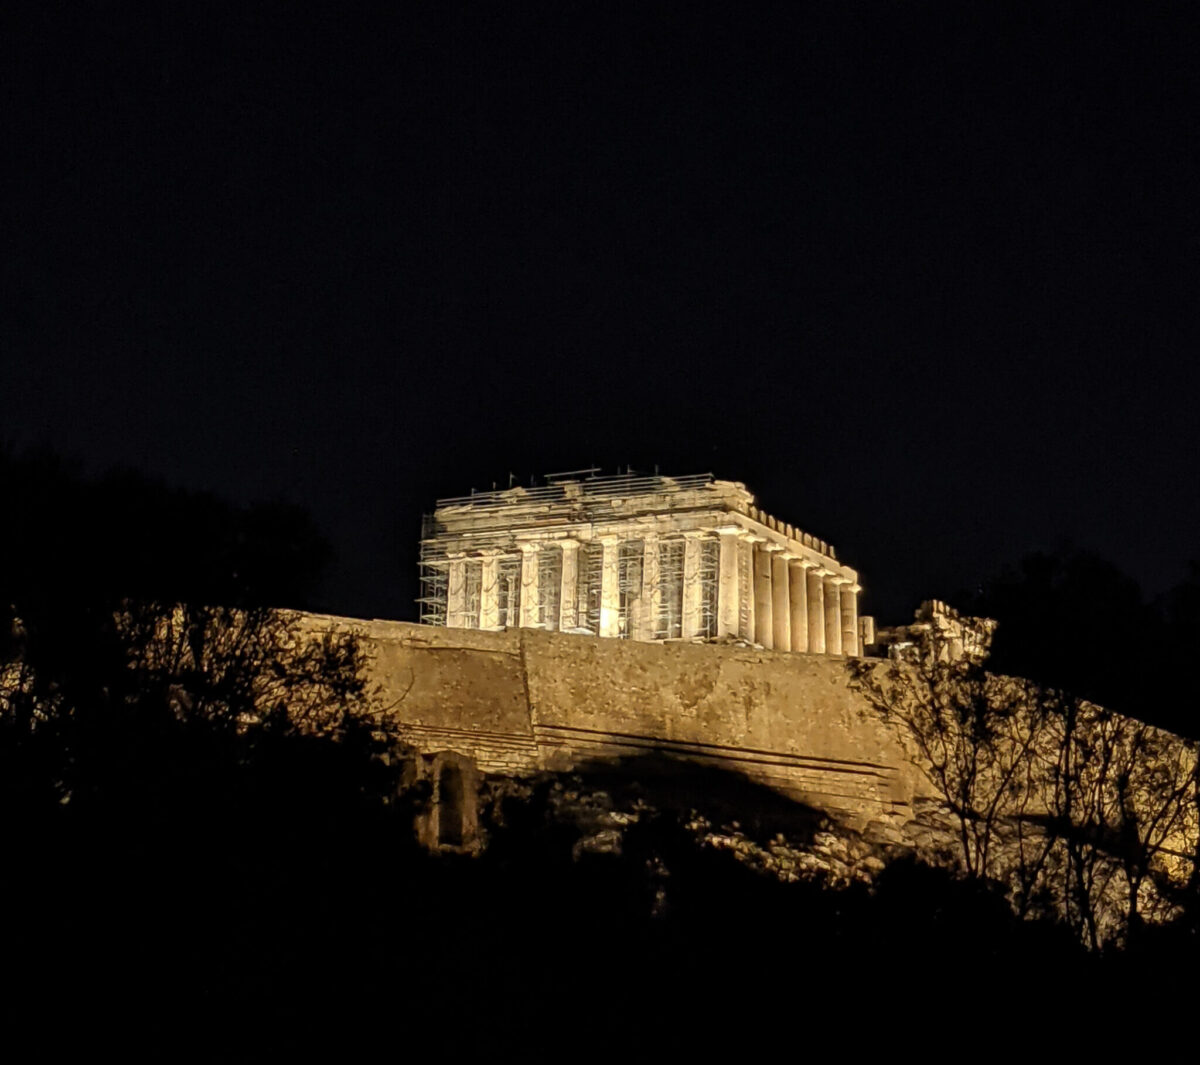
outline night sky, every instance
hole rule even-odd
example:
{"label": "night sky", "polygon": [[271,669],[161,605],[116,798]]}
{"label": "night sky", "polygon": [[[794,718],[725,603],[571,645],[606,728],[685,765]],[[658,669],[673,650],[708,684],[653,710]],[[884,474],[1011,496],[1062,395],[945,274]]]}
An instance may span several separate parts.
{"label": "night sky", "polygon": [[1194,5],[993,4],[511,4],[271,5],[238,3],[7,5],[0,26],[3,144],[0,440],[53,446],[99,472],[117,463],[243,502],[283,497],[307,506],[338,552],[321,605],[348,615],[412,618],[419,517],[435,498],[578,466],[703,473],[746,482],[766,509],[830,541],[863,575],[866,611],[895,623],[927,596],[949,597],[1029,550],[1068,540],[1106,555],[1156,593],[1182,577],[1184,560],[1200,555],[1197,394],[1200,83]]}

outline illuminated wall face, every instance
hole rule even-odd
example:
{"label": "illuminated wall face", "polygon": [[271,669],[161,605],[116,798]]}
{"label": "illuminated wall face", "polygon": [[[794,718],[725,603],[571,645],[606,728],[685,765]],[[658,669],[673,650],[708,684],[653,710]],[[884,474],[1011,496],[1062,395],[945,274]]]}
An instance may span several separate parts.
{"label": "illuminated wall face", "polygon": [[853,655],[861,652],[857,573],[838,561],[832,546],[760,511],[743,485],[700,477],[615,477],[561,482],[538,488],[497,491],[441,501],[426,522],[421,548],[421,620],[428,625],[491,630],[524,627],[641,641],[735,639],[777,650]]}

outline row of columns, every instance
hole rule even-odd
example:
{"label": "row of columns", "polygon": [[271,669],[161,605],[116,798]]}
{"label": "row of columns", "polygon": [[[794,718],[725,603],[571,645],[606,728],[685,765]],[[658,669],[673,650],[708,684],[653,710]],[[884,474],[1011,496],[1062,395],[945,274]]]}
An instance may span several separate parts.
{"label": "row of columns", "polygon": [[[738,527],[720,528],[719,601],[718,634],[747,638],[769,649],[816,653],[860,655],[857,597],[861,589],[850,579],[821,566],[818,562],[797,556],[783,547]],[[744,589],[741,577],[745,572],[748,579]]]}
{"label": "row of columns", "polygon": [[[632,637],[641,640],[654,640],[662,601],[662,589],[659,565],[659,542],[656,534],[646,533],[641,538],[643,549],[641,564],[640,609]],[[620,538],[614,535],[599,537],[602,553],[600,570],[599,619],[599,635],[609,637],[620,636]],[[684,533],[683,583],[681,611],[681,635],[687,637],[702,636],[702,591],[700,584],[701,533]],[[552,545],[563,546],[560,629],[579,627],[582,621],[577,615],[578,577],[578,542],[555,540]],[[523,572],[534,567],[528,560],[531,553],[527,551]],[[524,603],[526,586],[523,580],[522,599]],[[531,591],[536,598],[537,590],[535,586]]]}
{"label": "row of columns", "polygon": [[[541,615],[541,551],[545,548],[561,550],[556,628],[562,631],[581,627],[586,619],[579,617],[580,541],[561,538],[553,541],[521,542],[520,593],[518,623],[521,627],[544,627],[546,620]],[[484,552],[476,558],[452,557],[448,560],[447,606],[448,623],[452,625],[467,613],[467,566],[478,561],[481,567],[479,628],[492,629],[500,627],[499,600],[499,562],[503,552]],[[620,635],[620,536],[603,536],[594,541],[601,545],[599,635],[613,637]],[[701,542],[706,533],[684,533],[681,636],[702,636]],[[652,640],[655,635],[662,597],[659,567],[658,537],[653,533],[641,536],[644,549],[641,565],[640,609],[634,639]]]}
{"label": "row of columns", "polygon": [[[859,588],[851,580],[738,527],[716,529],[719,539],[717,606],[717,634],[745,638],[770,649],[816,653],[860,655],[857,604]],[[544,547],[557,547],[562,553],[556,626],[560,630],[578,629],[586,619],[578,617],[579,541],[561,540],[521,543],[519,626],[542,627],[540,550]],[[620,537],[601,536],[599,636],[620,636]],[[708,533],[685,532],[681,636],[702,636],[701,541]],[[641,606],[634,639],[654,639],[661,598],[656,535],[643,535]],[[479,628],[499,628],[499,551],[481,555]],[[447,618],[461,616],[466,610],[466,558],[449,559]]]}

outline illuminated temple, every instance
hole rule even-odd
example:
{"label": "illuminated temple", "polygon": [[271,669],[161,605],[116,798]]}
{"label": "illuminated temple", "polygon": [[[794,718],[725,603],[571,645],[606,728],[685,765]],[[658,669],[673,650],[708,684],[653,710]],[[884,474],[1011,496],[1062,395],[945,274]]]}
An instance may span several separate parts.
{"label": "illuminated temple", "polygon": [[645,641],[742,641],[768,649],[836,655],[857,655],[875,639],[872,618],[860,618],[858,573],[838,560],[832,545],[760,510],[744,484],[700,476],[561,476],[540,487],[516,487],[439,500],[424,522],[421,547],[421,621],[431,625],[488,630],[527,628]]}

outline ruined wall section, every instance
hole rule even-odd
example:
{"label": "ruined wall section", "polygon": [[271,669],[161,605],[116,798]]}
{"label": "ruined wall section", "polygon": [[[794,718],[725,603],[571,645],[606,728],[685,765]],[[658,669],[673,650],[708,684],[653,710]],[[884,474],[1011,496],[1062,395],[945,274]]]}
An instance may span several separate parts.
{"label": "ruined wall section", "polygon": [[845,664],[819,655],[786,654],[731,647],[680,643],[654,646],[528,631],[522,633],[534,734],[546,768],[565,768],[596,758],[610,759],[659,752],[740,773],[863,828],[872,822],[898,827],[909,819],[914,791],[922,785],[907,753],[877,713],[849,688]]}
{"label": "ruined wall section", "polygon": [[930,790],[894,729],[851,687],[845,662],[824,656],[683,643],[650,644],[522,629],[494,632],[311,616],[307,625],[345,629],[363,636],[380,702],[402,737],[424,753],[455,752],[473,759],[482,772],[514,775],[569,769],[594,761],[664,754],[739,773],[832,814],[859,831],[871,827],[884,837],[898,839],[912,812],[914,798]]}
{"label": "ruined wall section", "polygon": [[532,730],[518,629],[496,633],[442,628],[387,621],[365,621],[321,615],[307,615],[304,624],[315,632],[326,627],[359,635],[368,659],[368,685],[374,688],[377,702],[402,739],[424,753],[454,752],[472,759],[484,773],[516,774],[537,772],[540,764]]}

